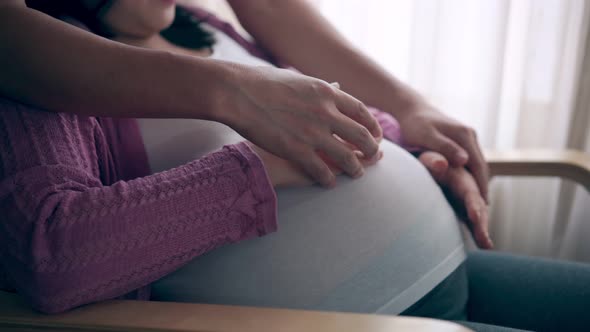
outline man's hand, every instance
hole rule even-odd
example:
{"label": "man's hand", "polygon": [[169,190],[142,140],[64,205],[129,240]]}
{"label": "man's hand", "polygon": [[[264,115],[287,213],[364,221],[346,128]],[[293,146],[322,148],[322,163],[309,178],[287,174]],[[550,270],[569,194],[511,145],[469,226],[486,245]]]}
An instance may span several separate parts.
{"label": "man's hand", "polygon": [[220,120],[260,147],[277,156],[292,162],[303,170],[314,180],[325,186],[334,185],[335,177],[325,159],[332,161],[334,166],[351,177],[357,177],[363,173],[363,164],[354,151],[345,142],[350,143],[368,159],[375,157],[379,149],[377,141],[382,135],[380,126],[362,102],[324,81],[287,70],[267,67],[249,67],[236,65],[235,79],[230,80],[230,87],[224,90],[230,93],[221,102],[220,109],[226,109],[227,117]]}
{"label": "man's hand", "polygon": [[411,110],[397,116],[401,129],[405,145],[413,146],[440,153],[448,160],[453,167],[466,167],[474,177],[482,197],[487,202],[489,170],[478,143],[474,130],[447,116],[439,111],[424,103],[420,103]]}
{"label": "man's hand", "polygon": [[447,160],[440,154],[436,152],[428,151],[421,154],[419,159],[426,167],[430,172],[433,177],[450,195],[451,203],[460,216],[467,217],[469,227],[478,246],[484,249],[493,249],[493,243],[489,236],[488,225],[489,216],[486,204],[480,192],[473,176],[462,166],[455,167],[449,166]]}

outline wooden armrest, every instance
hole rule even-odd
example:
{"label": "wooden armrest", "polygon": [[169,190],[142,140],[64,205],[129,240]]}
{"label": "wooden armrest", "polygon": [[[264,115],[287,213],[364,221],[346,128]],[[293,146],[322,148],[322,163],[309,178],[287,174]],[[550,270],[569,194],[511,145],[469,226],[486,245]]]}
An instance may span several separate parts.
{"label": "wooden armrest", "polygon": [[572,180],[582,185],[590,192],[590,155],[576,150],[516,150],[512,151],[485,151],[485,157],[490,167],[491,175],[528,176],[556,176]]}
{"label": "wooden armrest", "polygon": [[431,319],[408,317],[326,312],[216,305],[164,302],[132,301],[111,301],[85,306],[60,315],[44,315],[31,310],[18,295],[0,291],[0,331],[32,331],[36,330],[51,331],[153,331],[262,332],[373,332],[396,331],[450,331],[464,332],[470,330],[462,326],[449,322]]}

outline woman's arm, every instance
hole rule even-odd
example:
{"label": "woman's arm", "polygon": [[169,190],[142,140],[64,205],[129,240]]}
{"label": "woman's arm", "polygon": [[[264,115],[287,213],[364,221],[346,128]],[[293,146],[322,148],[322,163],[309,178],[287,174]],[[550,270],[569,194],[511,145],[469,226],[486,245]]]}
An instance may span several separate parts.
{"label": "woman's arm", "polygon": [[144,286],[173,271],[195,257],[224,244],[264,235],[276,229],[276,198],[261,161],[245,143],[227,147],[203,158],[174,169],[134,180],[109,183],[114,175],[107,170],[109,150],[94,118],[65,114],[27,110],[18,104],[0,100],[0,219],[0,247],[1,267],[8,275],[12,285],[39,310],[51,313],[60,312],[84,304],[118,297]]}
{"label": "woman's arm", "polygon": [[329,81],[338,81],[343,89],[367,104],[392,114],[399,120],[403,134],[404,143],[440,152],[454,165],[459,166],[466,164],[475,176],[484,196],[487,192],[487,168],[473,130],[445,116],[430,106],[412,89],[398,80],[348,42],[309,4],[304,0],[287,0],[283,1],[263,0],[242,1],[238,0],[228,0],[245,29],[265,48],[281,60],[307,74]]}

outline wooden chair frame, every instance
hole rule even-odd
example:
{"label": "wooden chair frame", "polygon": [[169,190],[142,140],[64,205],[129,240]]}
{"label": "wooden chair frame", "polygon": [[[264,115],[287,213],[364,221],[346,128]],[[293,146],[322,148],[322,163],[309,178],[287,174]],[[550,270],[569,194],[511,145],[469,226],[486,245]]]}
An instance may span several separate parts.
{"label": "wooden chair frame", "polygon": [[[43,315],[32,310],[15,294],[0,291],[0,331],[189,331],[228,332],[232,331],[251,332],[288,332],[301,331],[342,332],[421,331],[469,331],[463,327],[452,323],[430,319],[374,315],[247,307],[164,302],[124,301],[118,300],[89,305],[58,315]],[[570,179],[580,184],[590,191],[590,155],[578,151],[520,150],[521,151],[499,152],[490,151],[485,154],[493,176],[555,176]]]}

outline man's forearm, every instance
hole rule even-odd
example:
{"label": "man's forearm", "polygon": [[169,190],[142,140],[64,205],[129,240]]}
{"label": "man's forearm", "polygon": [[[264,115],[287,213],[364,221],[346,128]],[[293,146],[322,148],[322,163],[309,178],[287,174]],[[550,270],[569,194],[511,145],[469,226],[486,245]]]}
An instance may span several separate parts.
{"label": "man's forearm", "polygon": [[26,103],[53,111],[82,113],[101,116],[140,117],[178,117],[216,119],[214,102],[220,99],[217,95],[227,75],[227,67],[218,62],[129,46],[99,37],[28,8],[16,1],[13,5],[0,6],[0,94]]}
{"label": "man's forearm", "polygon": [[229,0],[243,26],[260,44],[282,60],[307,74],[330,82],[335,81],[339,82],[344,90],[370,105],[392,113],[397,116],[410,109],[421,97],[409,87],[398,80],[348,42],[309,4],[302,0],[287,0],[283,1],[261,0],[242,1],[238,0]]}

